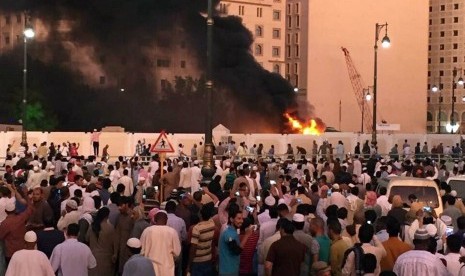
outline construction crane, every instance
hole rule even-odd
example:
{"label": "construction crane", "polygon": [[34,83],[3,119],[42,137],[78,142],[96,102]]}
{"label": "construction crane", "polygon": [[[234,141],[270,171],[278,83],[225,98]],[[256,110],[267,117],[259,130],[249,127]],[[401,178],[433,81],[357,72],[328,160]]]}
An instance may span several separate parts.
{"label": "construction crane", "polygon": [[346,48],[342,47],[341,48],[344,53],[348,70],[349,77],[355,94],[356,99],[363,117],[362,122],[364,121],[364,126],[365,132],[372,132],[372,120],[373,120],[371,111],[369,105],[365,102],[365,98],[364,91],[367,87],[365,85],[361,76],[355,66],[351,58],[349,51]]}

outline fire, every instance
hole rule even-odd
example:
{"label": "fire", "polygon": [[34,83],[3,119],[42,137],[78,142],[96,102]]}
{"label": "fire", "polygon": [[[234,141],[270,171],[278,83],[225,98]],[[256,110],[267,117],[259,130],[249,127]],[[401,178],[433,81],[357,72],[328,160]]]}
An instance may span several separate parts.
{"label": "fire", "polygon": [[289,113],[285,113],[284,116],[288,119],[289,123],[293,130],[305,135],[319,135],[323,133],[324,131],[324,125],[319,125],[315,119],[312,119],[308,122],[302,122],[300,121],[296,118],[292,117]]}

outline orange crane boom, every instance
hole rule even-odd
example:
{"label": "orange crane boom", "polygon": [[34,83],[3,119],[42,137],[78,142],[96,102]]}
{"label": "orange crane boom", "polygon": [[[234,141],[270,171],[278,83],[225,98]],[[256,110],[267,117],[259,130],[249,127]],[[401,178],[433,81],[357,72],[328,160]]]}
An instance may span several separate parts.
{"label": "orange crane boom", "polygon": [[372,121],[373,119],[369,104],[368,105],[365,101],[364,89],[368,88],[364,84],[363,80],[352,60],[349,52],[346,48],[342,47],[340,48],[344,53],[346,61],[349,76],[353,89],[358,104],[363,117],[364,125],[365,132],[372,132]]}

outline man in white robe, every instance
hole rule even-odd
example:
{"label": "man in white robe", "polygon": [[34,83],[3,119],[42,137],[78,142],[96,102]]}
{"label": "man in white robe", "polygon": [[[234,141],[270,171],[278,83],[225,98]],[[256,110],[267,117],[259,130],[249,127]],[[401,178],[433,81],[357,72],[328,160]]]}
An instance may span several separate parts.
{"label": "man in white robe", "polygon": [[175,260],[180,254],[181,250],[181,246],[178,234],[174,229],[166,225],[167,223],[167,214],[163,211],[159,211],[155,216],[155,225],[146,228],[143,232],[140,239],[142,246],[141,254],[152,261],[156,275],[174,275],[175,271]]}
{"label": "man in white robe", "polygon": [[51,265],[46,255],[42,252],[34,248],[36,247],[37,236],[34,231],[30,231],[25,234],[24,239],[25,239],[26,249],[20,250],[14,253],[11,259],[7,270],[5,275],[8,276],[23,275],[46,276],[54,276],[55,274]]}

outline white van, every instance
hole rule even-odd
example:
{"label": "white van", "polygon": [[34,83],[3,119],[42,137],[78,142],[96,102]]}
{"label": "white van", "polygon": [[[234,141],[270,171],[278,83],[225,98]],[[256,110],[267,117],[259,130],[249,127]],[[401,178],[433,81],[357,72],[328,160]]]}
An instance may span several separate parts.
{"label": "white van", "polygon": [[436,214],[440,215],[443,211],[443,206],[438,186],[433,180],[429,180],[422,178],[400,177],[395,177],[390,180],[387,189],[387,196],[389,197],[391,194],[396,195],[400,195],[404,203],[410,204],[408,197],[410,194],[414,194],[423,205],[431,207],[435,209]]}
{"label": "white van", "polygon": [[455,190],[457,193],[457,197],[460,198],[465,198],[465,176],[458,176],[456,177],[449,177],[446,182],[451,188],[451,190]]}

